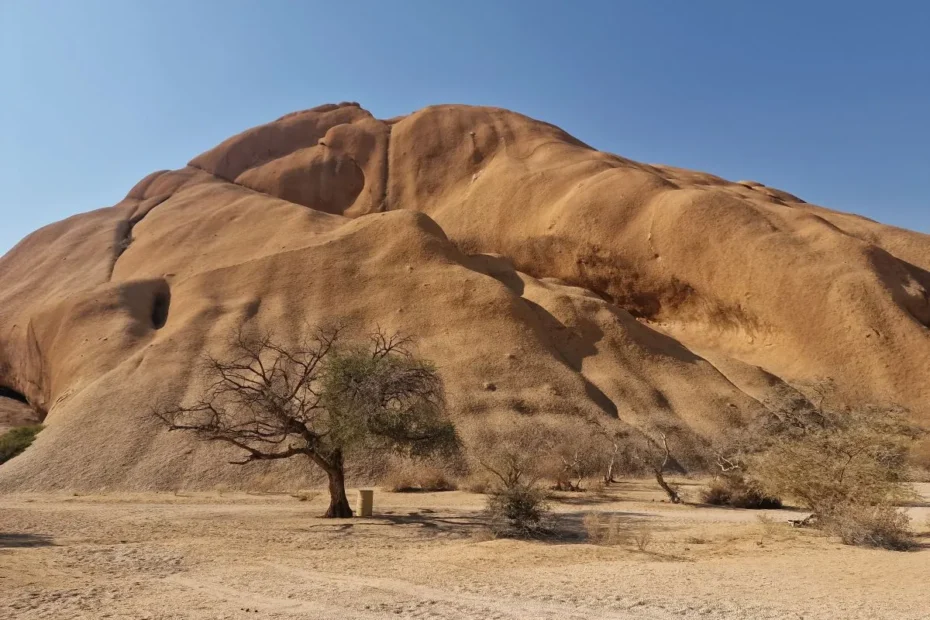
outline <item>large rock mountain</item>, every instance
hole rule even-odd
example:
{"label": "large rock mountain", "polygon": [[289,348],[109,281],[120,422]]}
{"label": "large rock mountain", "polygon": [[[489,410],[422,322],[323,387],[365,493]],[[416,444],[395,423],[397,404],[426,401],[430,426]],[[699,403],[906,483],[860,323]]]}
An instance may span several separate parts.
{"label": "large rock mountain", "polygon": [[118,205],[69,218],[33,233],[0,260],[0,421],[40,417],[48,424],[33,448],[0,469],[0,488],[137,488],[206,487],[267,471],[226,466],[222,451],[161,430],[144,417],[155,400],[193,398],[200,386],[194,367],[205,352],[216,352],[235,328],[272,329],[285,339],[312,325],[337,319],[363,327],[378,326],[417,335],[420,352],[440,364],[454,415],[464,417],[500,412],[611,415],[644,430],[672,424],[702,439],[739,423],[784,386],[831,377],[841,397],[850,402],[896,401],[930,421],[930,237],[806,203],[793,195],[751,181],[730,182],[713,175],[641,163],[592,149],[554,126],[502,109],[449,105],[430,107],[405,117],[381,121],[352,102],[297,112],[229,139],[177,170],[153,173],[138,183]]}

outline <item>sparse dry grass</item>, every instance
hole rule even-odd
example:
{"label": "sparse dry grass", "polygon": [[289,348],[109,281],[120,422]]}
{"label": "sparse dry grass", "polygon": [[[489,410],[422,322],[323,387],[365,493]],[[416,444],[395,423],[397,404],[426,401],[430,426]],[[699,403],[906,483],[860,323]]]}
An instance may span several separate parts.
{"label": "sparse dry grass", "polygon": [[786,540],[792,531],[784,522],[778,522],[769,515],[764,513],[757,515],[756,520],[758,524],[758,539],[756,544],[760,546],[770,543]]}
{"label": "sparse dry grass", "polygon": [[[0,610],[23,604],[14,617],[33,618],[88,616],[142,617],[155,603],[169,615],[195,618],[234,617],[245,606],[285,618],[329,617],[318,613],[321,601],[342,618],[368,615],[389,596],[397,604],[383,614],[410,618],[429,608],[437,617],[486,618],[493,614],[518,617],[564,617],[568,604],[581,617],[617,616],[617,591],[605,587],[604,575],[623,574],[624,607],[651,600],[655,605],[638,605],[631,613],[664,618],[670,606],[712,609],[706,617],[803,617],[819,620],[830,618],[923,617],[929,600],[923,576],[930,548],[908,553],[885,553],[845,547],[816,530],[790,528],[784,520],[799,513],[774,512],[768,517],[745,511],[661,503],[662,494],[650,480],[624,479],[600,496],[572,493],[553,500],[553,519],[565,536],[524,541],[500,538],[481,526],[481,497],[461,492],[418,494],[376,493],[375,518],[349,526],[315,518],[327,500],[325,489],[315,498],[298,501],[305,487],[292,484],[284,494],[226,491],[221,499],[216,493],[109,494],[6,496],[0,498],[0,532],[48,534],[55,544],[5,553],[0,564]],[[165,560],[180,558],[178,579],[191,586],[167,592],[148,571],[163,571]],[[923,502],[907,509],[921,532],[930,511]],[[119,590],[113,598],[92,595],[99,587]],[[468,585],[460,601],[449,582]],[[274,590],[283,587],[296,595],[285,600]],[[60,596],[67,589],[81,590],[81,597]],[[90,526],[99,532],[93,542],[85,537]],[[930,485],[920,485],[921,496],[930,499]],[[726,598],[721,598],[718,583],[728,583]],[[41,589],[41,607],[29,612]],[[331,561],[334,548],[340,553],[340,563]],[[887,597],[890,589],[902,596]]]}
{"label": "sparse dry grass", "polygon": [[623,525],[619,515],[613,515],[597,512],[593,512],[585,515],[583,519],[583,526],[587,535],[587,540],[593,544],[609,546],[622,545],[628,545],[631,539],[631,534]]}
{"label": "sparse dry grass", "polygon": [[493,485],[493,481],[490,475],[485,472],[474,472],[459,481],[459,488],[472,493],[481,494],[485,494],[490,490]]}
{"label": "sparse dry grass", "polygon": [[307,502],[312,501],[321,495],[319,491],[311,490],[299,490],[295,492],[290,494],[290,496],[302,502]]}
{"label": "sparse dry grass", "polygon": [[780,525],[770,516],[766,514],[759,514],[756,518],[757,521],[763,534],[767,536],[772,536],[780,530]]}

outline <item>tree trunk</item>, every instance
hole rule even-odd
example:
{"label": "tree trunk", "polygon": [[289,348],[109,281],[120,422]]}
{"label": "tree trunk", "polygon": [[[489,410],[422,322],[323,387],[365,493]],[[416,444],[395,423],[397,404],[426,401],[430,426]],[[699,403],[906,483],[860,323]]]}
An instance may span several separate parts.
{"label": "tree trunk", "polygon": [[615,455],[611,455],[610,461],[608,463],[606,472],[604,476],[604,483],[608,485],[615,482],[613,472],[615,464]]}
{"label": "tree trunk", "polygon": [[323,517],[326,518],[349,518],[353,517],[353,513],[346,495],[342,455],[338,450],[333,459],[333,463],[332,467],[327,469],[328,481],[328,485],[330,496],[330,505]]}
{"label": "tree trunk", "polygon": [[670,486],[664,479],[663,472],[659,469],[655,469],[655,476],[658,484],[666,493],[672,503],[677,504],[682,502],[681,498],[677,491]]}

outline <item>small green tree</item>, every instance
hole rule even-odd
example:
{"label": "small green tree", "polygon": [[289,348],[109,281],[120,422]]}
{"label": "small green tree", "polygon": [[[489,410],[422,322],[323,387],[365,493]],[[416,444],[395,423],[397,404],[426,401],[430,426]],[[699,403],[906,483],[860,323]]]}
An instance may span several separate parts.
{"label": "small green tree", "polygon": [[434,365],[410,353],[410,340],[378,330],[367,343],[341,346],[339,329],[316,329],[294,346],[284,346],[268,334],[248,338],[240,332],[231,340],[232,355],[224,359],[208,358],[202,367],[206,389],[196,403],[156,408],[152,415],[171,430],[191,431],[200,440],[227,443],[243,451],[245,456],[233,464],[304,456],[327,474],[331,502],[323,517],[349,517],[353,514],[345,493],[345,459],[356,451],[391,450],[417,456],[453,451],[459,445],[454,427],[446,416],[443,385]]}

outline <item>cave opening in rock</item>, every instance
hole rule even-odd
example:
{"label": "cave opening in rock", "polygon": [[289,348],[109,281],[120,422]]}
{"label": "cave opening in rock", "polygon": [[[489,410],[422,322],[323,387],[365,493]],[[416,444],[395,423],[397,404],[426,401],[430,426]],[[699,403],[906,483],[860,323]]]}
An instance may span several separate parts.
{"label": "cave opening in rock", "polygon": [[161,329],[166,324],[168,316],[170,303],[170,293],[164,292],[160,292],[155,295],[153,302],[151,314],[151,321],[154,329]]}
{"label": "cave opening in rock", "polygon": [[13,400],[25,404],[29,405],[28,399],[21,393],[6,386],[0,385],[0,398],[5,398]]}

